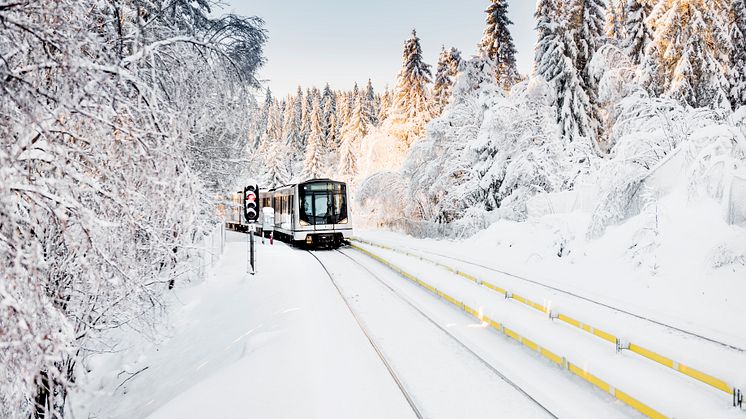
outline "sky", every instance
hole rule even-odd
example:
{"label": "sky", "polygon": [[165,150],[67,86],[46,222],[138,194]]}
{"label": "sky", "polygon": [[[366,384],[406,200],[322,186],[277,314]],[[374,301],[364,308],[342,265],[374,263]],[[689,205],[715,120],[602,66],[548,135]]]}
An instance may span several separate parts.
{"label": "sky", "polygon": [[[415,28],[420,38],[424,57],[434,68],[442,45],[458,47],[466,58],[474,53],[485,26],[487,0],[283,0],[222,0],[226,3],[223,11],[248,16],[258,16],[265,20],[269,38],[265,51],[266,63],[259,76],[276,96],[284,96],[296,90],[299,85],[305,87],[317,86],[321,88],[328,82],[335,89],[350,89],[356,81],[362,85],[370,78],[379,92],[387,85],[393,87],[397,73],[401,67],[403,44]],[[518,50],[519,71],[530,73],[535,39],[533,14],[535,7],[535,0],[517,0],[509,3],[509,15],[514,24],[510,28]]]}

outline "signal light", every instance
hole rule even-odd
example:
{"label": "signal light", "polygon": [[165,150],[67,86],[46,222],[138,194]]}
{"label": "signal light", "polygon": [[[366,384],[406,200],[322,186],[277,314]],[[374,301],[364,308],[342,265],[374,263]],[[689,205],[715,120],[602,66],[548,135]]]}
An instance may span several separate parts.
{"label": "signal light", "polygon": [[257,221],[259,216],[258,207],[259,193],[259,189],[258,185],[249,185],[244,188],[243,196],[244,204],[244,215],[246,222],[252,223]]}

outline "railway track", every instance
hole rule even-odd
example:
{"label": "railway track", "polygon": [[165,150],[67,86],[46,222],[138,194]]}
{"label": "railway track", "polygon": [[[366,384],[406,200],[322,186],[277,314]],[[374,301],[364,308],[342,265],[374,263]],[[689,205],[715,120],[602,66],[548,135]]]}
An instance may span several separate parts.
{"label": "railway track", "polygon": [[[503,275],[550,290],[556,292],[582,300],[589,303],[660,326],[676,332],[715,344],[742,353],[746,353],[746,348],[741,347],[706,336],[700,333],[693,332],[652,318],[648,316],[641,315],[585,296],[518,275],[479,263],[437,252],[416,248],[411,249],[419,252],[437,256],[480,268]],[[428,260],[426,257],[422,260]]]}
{"label": "railway track", "polygon": [[[552,330],[538,323],[522,325],[523,330],[534,336],[530,339],[516,334],[512,325],[510,332],[499,319],[492,327],[537,352],[542,352],[545,348],[537,344],[536,338],[557,348],[565,347],[577,358],[578,352],[565,345],[570,341],[579,340],[600,348],[611,339],[612,349],[616,339],[617,351],[628,350],[642,356],[636,359],[627,356],[609,357],[601,352],[594,355],[597,359],[593,362],[590,357],[582,363],[590,362],[603,367],[597,370],[617,384],[621,382],[623,387],[635,390],[651,403],[656,400],[655,394],[662,396],[663,404],[655,402],[660,407],[671,412],[680,410],[670,397],[658,391],[657,386],[643,385],[645,381],[628,379],[635,376],[635,370],[653,380],[665,380],[672,389],[681,386],[682,390],[701,400],[701,409],[720,397],[713,393],[714,388],[732,394],[736,406],[736,398],[740,399],[741,391],[727,383],[634,344],[621,348],[619,339],[603,331],[565,316],[563,322],[573,327],[568,329],[564,327]],[[357,245],[352,246],[397,272],[405,279],[418,285],[445,302],[475,317],[482,318],[482,305],[487,304],[492,307],[502,306],[500,317],[509,321],[520,328],[516,315],[521,314],[521,305],[552,316],[555,314],[546,307],[461,271],[440,262],[429,260],[421,255],[361,241],[369,246],[381,247],[385,253],[373,253]],[[628,396],[613,385],[587,373],[584,365],[581,369],[566,368],[575,375],[579,375],[596,386],[624,401]],[[651,360],[681,374],[659,374],[654,371],[660,367],[644,362]],[[636,400],[632,400],[632,406],[645,414],[650,405],[641,404]],[[490,303],[489,294],[496,291],[505,297]],[[522,303],[517,305],[496,303],[498,301],[514,299]],[[565,358],[548,355],[556,363],[566,365]],[[595,340],[589,337],[581,337],[586,333],[602,339]],[[711,387],[697,387],[696,380]],[[454,281],[447,277],[465,279],[469,281]],[[651,411],[651,416],[663,416],[655,411]],[[410,268],[402,271],[401,266]],[[569,335],[561,330],[568,330]]]}
{"label": "railway track", "polygon": [[[550,409],[528,393],[525,389],[506,376],[481,356],[466,345],[456,336],[440,324],[409,299],[399,293],[377,274],[373,272],[367,267],[343,251],[335,250],[335,252],[342,255],[349,261],[362,269],[391,295],[412,309],[425,320],[436,328],[463,350],[476,360],[496,377],[514,389],[534,405],[549,416],[555,418],[559,417],[550,410]],[[402,381],[401,377],[393,368],[378,344],[339,286],[334,276],[322,260],[313,251],[308,251],[322,267],[342,299],[380,358],[417,416],[422,417],[422,410],[416,406],[415,400]]]}
{"label": "railway track", "polygon": [[391,364],[370,332],[367,327],[342,291],[334,277],[321,259],[311,250],[306,251],[319,263],[327,275],[330,281],[345,304],[360,329],[363,333],[392,378],[401,392],[417,418],[422,419],[424,418],[414,399]]}

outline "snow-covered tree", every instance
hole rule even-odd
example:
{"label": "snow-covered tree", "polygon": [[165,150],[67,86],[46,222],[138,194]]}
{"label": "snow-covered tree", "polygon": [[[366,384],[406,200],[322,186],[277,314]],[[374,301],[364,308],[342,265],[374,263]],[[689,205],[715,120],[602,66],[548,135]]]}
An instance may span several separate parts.
{"label": "snow-covered tree", "polygon": [[265,164],[263,168],[265,174],[263,180],[262,185],[271,188],[281,186],[287,184],[291,178],[288,166],[288,148],[284,142],[280,141],[272,141],[264,151],[264,158]]}
{"label": "snow-covered tree", "polygon": [[578,50],[575,37],[576,31],[571,28],[568,19],[576,15],[568,15],[569,11],[562,0],[541,0],[537,5],[536,15],[539,40],[536,47],[535,70],[536,75],[544,79],[553,87],[556,112],[563,136],[572,142],[584,137],[587,141],[594,137],[596,130],[596,123],[592,117],[592,106],[584,88],[583,79],[578,71]]}
{"label": "snow-covered tree", "polygon": [[661,93],[694,107],[710,106],[724,108],[729,107],[729,98],[730,83],[728,79],[728,62],[732,47],[728,31],[726,2],[722,0],[661,0],[656,4],[648,18],[648,23],[653,31],[653,37],[646,50],[646,54],[651,57],[644,70],[649,76],[647,81],[652,91]]}
{"label": "snow-covered tree", "polygon": [[381,95],[380,100],[380,104],[378,118],[379,123],[385,121],[389,116],[389,112],[393,102],[392,93],[389,89],[388,85],[386,85],[384,91]]}
{"label": "snow-covered tree", "polygon": [[731,54],[730,57],[730,97],[731,103],[734,109],[742,106],[746,106],[746,0],[732,0],[731,11],[733,18],[730,31]]}
{"label": "snow-covered tree", "polygon": [[513,39],[508,26],[514,23],[508,18],[508,4],[507,0],[491,0],[491,3],[484,12],[487,14],[487,25],[484,31],[483,37],[479,44],[479,50],[489,58],[495,66],[495,71],[496,77],[499,83],[505,90],[509,90],[520,78],[517,68],[516,61],[516,50]]}
{"label": "snow-covered tree", "polygon": [[326,168],[324,167],[325,159],[325,151],[323,145],[323,128],[321,122],[323,116],[320,107],[320,97],[314,97],[310,115],[310,130],[304,159],[303,178],[306,179],[320,178],[324,175]]}
{"label": "snow-covered tree", "polygon": [[256,123],[256,130],[254,142],[254,148],[258,147],[266,134],[267,126],[269,120],[270,112],[271,107],[274,101],[274,98],[272,94],[271,90],[268,86],[265,91],[265,95],[264,102],[261,108],[261,113],[260,113]]}
{"label": "snow-covered tree", "polygon": [[160,320],[169,286],[185,276],[186,263],[214,219],[213,196],[230,182],[220,178],[240,179],[243,151],[256,137],[249,130],[248,118],[257,118],[252,88],[259,85],[254,76],[266,36],[259,19],[228,15],[215,19],[206,2],[160,2],[125,0],[109,3],[92,0],[62,0],[51,2],[13,2],[0,5],[0,50],[4,56],[0,68],[0,173],[0,337],[0,418],[62,418],[67,412],[67,394],[92,365],[81,365],[93,352],[116,350],[122,342],[102,340],[111,329],[146,330]]}
{"label": "snow-covered tree", "polygon": [[626,31],[627,27],[629,7],[629,0],[609,0],[609,1],[606,11],[606,22],[605,31],[607,39],[615,45],[620,46],[628,36]]}
{"label": "snow-covered tree", "polygon": [[635,65],[640,65],[645,59],[645,49],[652,37],[647,21],[652,9],[648,0],[628,0],[625,28],[626,38],[624,38],[621,44]]}
{"label": "snow-covered tree", "polygon": [[453,84],[458,73],[461,60],[460,52],[455,48],[451,48],[447,50],[443,47],[439,56],[433,88],[433,114],[440,115],[448,103],[452,93]]}
{"label": "snow-covered tree", "polygon": [[[576,122],[580,127],[579,134],[587,137],[589,142],[598,142],[599,112],[596,95],[596,81],[590,76],[589,65],[595,53],[606,41],[604,30],[604,25],[606,13],[606,0],[571,0],[568,15],[570,32],[575,41],[575,49],[567,56],[573,56],[576,72],[579,78],[579,83],[575,86],[583,91],[575,94],[572,113]],[[575,84],[569,83],[568,87]]]}
{"label": "snow-covered tree", "polygon": [[280,141],[283,137],[283,124],[282,115],[280,111],[280,104],[277,100],[273,100],[269,107],[267,114],[267,122],[265,130],[258,149],[262,153],[275,142]]}
{"label": "snow-covered tree", "polygon": [[362,138],[367,135],[371,127],[367,120],[365,105],[366,100],[364,96],[358,95],[351,113],[350,119],[343,129],[342,135],[343,141],[348,140],[353,147],[353,150],[359,147],[359,143]]}
{"label": "snow-covered tree", "polygon": [[377,126],[379,122],[378,117],[380,104],[379,104],[377,95],[375,93],[372,82],[369,78],[366,87],[363,93],[364,101],[363,105],[364,111],[364,117],[367,125],[372,126]]}
{"label": "snow-covered tree", "polygon": [[337,98],[327,82],[321,94],[322,123],[323,133],[323,142],[324,146],[330,149],[337,147],[337,123],[336,119],[337,109]]}
{"label": "snow-covered tree", "polygon": [[432,74],[429,65],[424,62],[419,38],[413,29],[412,37],[405,42],[403,54],[403,66],[397,77],[397,83],[394,93],[394,97],[389,116],[390,132],[401,140],[401,149],[407,149],[413,142],[424,134],[425,125],[431,120],[432,114],[430,106],[428,85],[431,80]]}
{"label": "snow-covered tree", "polygon": [[302,125],[302,106],[303,102],[302,91],[298,88],[298,95],[294,96],[289,96],[286,101],[283,125],[283,135],[281,151],[285,153],[284,159],[287,161],[285,181],[286,182],[293,178],[298,172],[296,168],[298,162],[302,161],[303,153],[303,148],[301,135]]}
{"label": "snow-covered tree", "polygon": [[337,173],[350,185],[352,185],[354,179],[357,174],[357,160],[356,153],[357,149],[354,144],[352,136],[348,136],[344,138],[340,147],[340,158]]}

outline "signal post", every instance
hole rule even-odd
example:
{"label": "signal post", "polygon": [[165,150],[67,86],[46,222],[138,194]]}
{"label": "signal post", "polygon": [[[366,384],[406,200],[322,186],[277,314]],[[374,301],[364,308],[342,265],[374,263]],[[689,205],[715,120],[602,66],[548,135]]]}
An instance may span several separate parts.
{"label": "signal post", "polygon": [[259,211],[258,207],[259,199],[259,185],[253,182],[251,184],[245,187],[243,192],[244,210],[244,216],[245,220],[248,225],[248,244],[247,267],[247,273],[254,275],[256,272],[256,263],[255,242],[254,237],[256,230],[256,223],[259,217]]}

